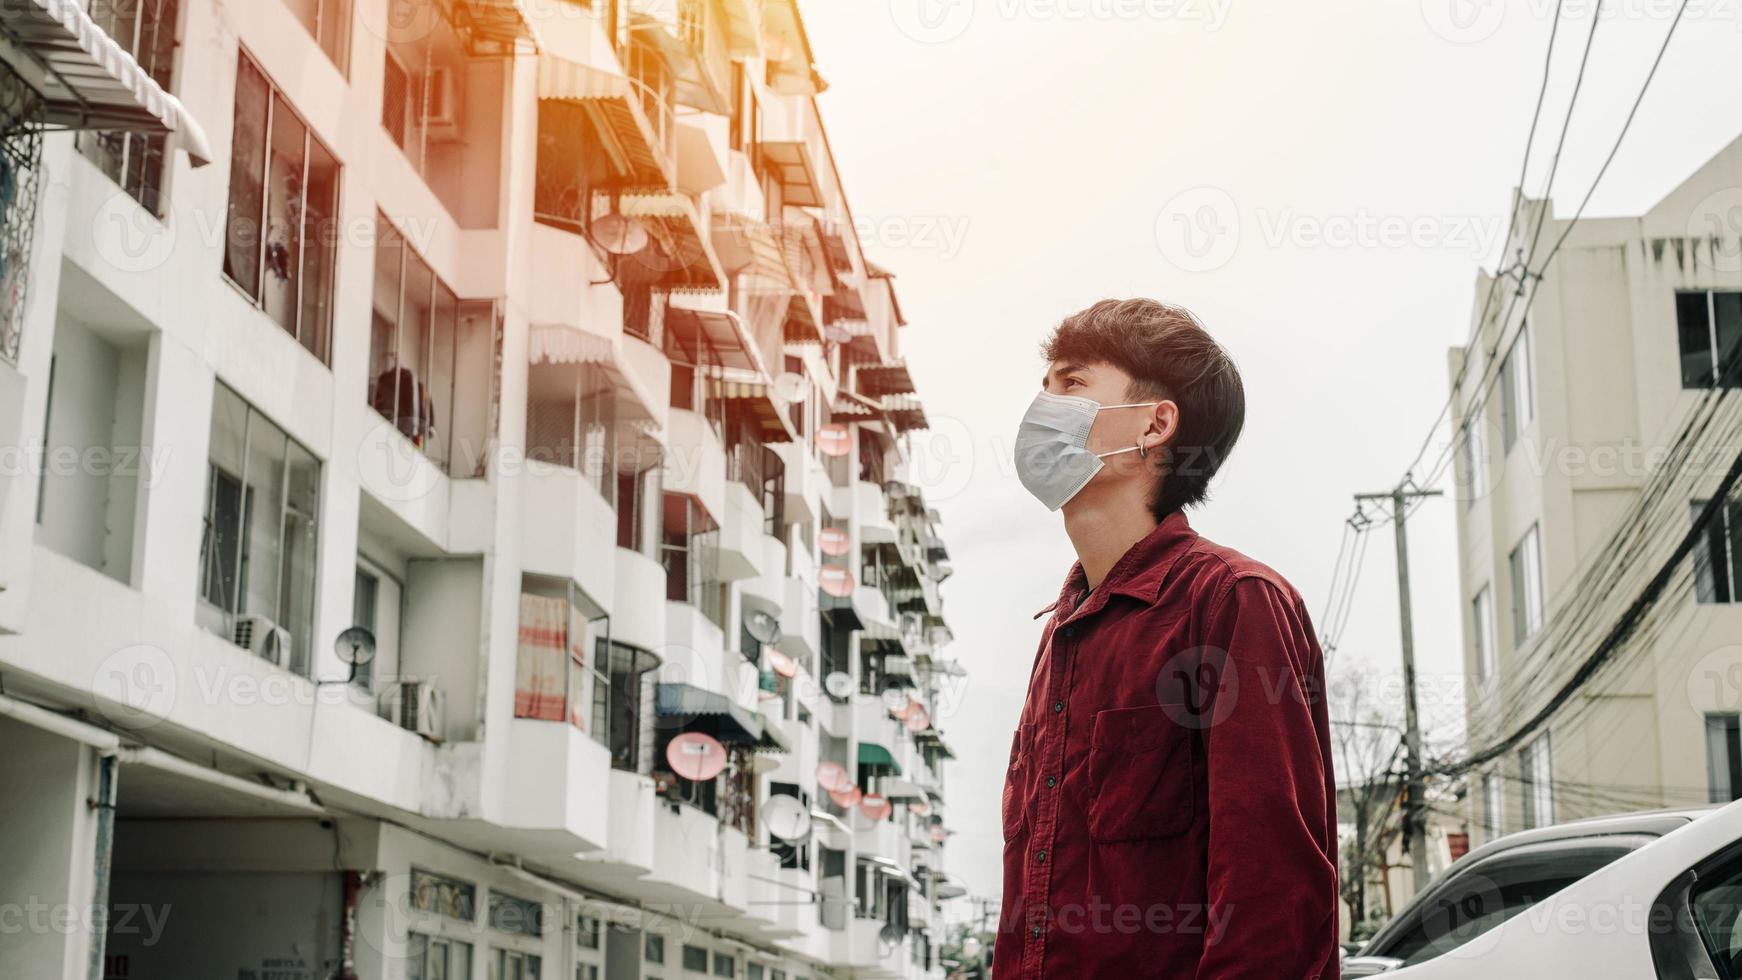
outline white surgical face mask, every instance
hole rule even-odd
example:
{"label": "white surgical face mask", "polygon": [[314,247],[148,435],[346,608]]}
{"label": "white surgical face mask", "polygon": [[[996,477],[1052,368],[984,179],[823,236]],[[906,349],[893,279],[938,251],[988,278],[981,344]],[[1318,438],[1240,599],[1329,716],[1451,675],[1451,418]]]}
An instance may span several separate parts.
{"label": "white surgical face mask", "polygon": [[1098,411],[1123,408],[1153,407],[1160,402],[1101,405],[1089,398],[1053,394],[1042,390],[1036,397],[1022,419],[1015,442],[1015,462],[1018,476],[1024,487],[1051,510],[1058,510],[1082,489],[1104,465],[1104,457],[1140,450],[1138,445],[1099,454],[1087,450],[1089,434]]}

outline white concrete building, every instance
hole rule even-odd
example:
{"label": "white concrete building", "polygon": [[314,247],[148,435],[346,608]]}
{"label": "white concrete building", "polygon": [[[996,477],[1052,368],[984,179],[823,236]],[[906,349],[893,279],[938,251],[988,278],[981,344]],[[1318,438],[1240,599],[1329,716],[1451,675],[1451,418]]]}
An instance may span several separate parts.
{"label": "white concrete building", "polygon": [[893,277],[865,260],[814,98],[821,88],[796,0],[21,0],[0,28],[0,664],[0,976],[39,978],[737,978],[940,977],[941,901],[961,891],[944,873],[943,720],[958,681],[939,593],[949,560],[904,459],[908,433],[927,424],[903,362]]}
{"label": "white concrete building", "polygon": [[[1639,217],[1567,220],[1544,201],[1521,201],[1498,290],[1486,274],[1477,280],[1475,345],[1452,352],[1453,412],[1461,433],[1449,457],[1457,472],[1467,708],[1471,750],[1503,749],[1469,775],[1469,817],[1476,844],[1508,831],[1596,814],[1728,800],[1742,796],[1742,645],[1742,506],[1732,501],[1706,510],[1742,450],[1742,415],[1733,389],[1742,384],[1742,242],[1737,235],[1742,189],[1742,143],[1730,145]],[[1616,630],[1642,593],[1656,597],[1624,633]],[[1517,273],[1518,257],[1528,253],[1541,281]],[[1701,532],[1681,561],[1672,563],[1679,545],[1697,527]],[[1602,655],[1602,669],[1575,684],[1593,655]]]}

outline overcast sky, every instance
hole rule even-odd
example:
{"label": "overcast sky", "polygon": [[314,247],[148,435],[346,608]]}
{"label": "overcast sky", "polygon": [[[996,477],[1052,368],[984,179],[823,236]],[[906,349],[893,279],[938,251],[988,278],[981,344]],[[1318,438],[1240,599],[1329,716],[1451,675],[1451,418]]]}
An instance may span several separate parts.
{"label": "overcast sky", "polygon": [[[901,341],[938,438],[916,474],[940,510],[956,573],[943,588],[959,658],[972,673],[954,710],[939,720],[960,758],[948,771],[948,864],[976,894],[997,897],[1001,856],[998,811],[1005,759],[1041,627],[1029,615],[1053,599],[1074,556],[1059,520],[1022,491],[1009,460],[1010,439],[1043,371],[1036,346],[1061,317],[1102,297],[1146,295],[1192,308],[1240,362],[1249,395],[1246,433],[1194,523],[1201,532],[1269,563],[1293,581],[1318,615],[1353,492],[1389,489],[1415,454],[1447,392],[1446,354],[1467,332],[1477,269],[1498,257],[1556,4],[1551,0],[814,0],[804,4],[819,66],[831,86],[820,103],[870,258],[894,271],[909,325]],[[1742,0],[1694,0],[1634,125],[1587,215],[1639,214],[1742,131]],[[1671,0],[1606,0],[1555,184],[1556,214],[1571,214],[1609,149],[1674,13]],[[1461,666],[1453,506],[1428,503],[1410,523],[1417,641],[1429,738],[1446,743],[1461,738]],[[1398,673],[1395,573],[1390,529],[1374,534],[1338,661],[1379,682]],[[1526,188],[1541,194],[1595,1],[1566,0],[1551,85]]]}

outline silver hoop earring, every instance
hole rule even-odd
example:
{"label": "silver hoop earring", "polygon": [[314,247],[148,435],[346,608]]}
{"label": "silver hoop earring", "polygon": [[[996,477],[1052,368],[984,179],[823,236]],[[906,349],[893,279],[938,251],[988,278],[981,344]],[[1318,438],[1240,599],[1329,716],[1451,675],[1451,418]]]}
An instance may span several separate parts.
{"label": "silver hoop earring", "polygon": [[1147,450],[1139,440],[1136,444],[1137,450],[1141,458],[1147,459]]}

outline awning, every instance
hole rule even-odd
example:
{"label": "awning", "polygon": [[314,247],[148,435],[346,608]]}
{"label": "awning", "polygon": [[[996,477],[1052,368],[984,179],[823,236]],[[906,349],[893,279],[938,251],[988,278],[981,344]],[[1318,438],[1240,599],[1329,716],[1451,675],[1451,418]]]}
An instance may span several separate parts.
{"label": "awning", "polygon": [[851,599],[834,596],[818,588],[819,611],[823,614],[829,616],[831,627],[844,632],[850,632],[864,629],[864,622],[854,607]]}
{"label": "awning", "polygon": [[656,690],[656,713],[659,717],[684,719],[683,730],[704,732],[727,744],[746,744],[759,745],[764,739],[763,725],[755,713],[741,706],[724,694],[708,691],[680,682],[658,683]]}
{"label": "awning", "polygon": [[679,35],[680,28],[642,12],[631,12],[630,29],[648,39],[654,49],[658,51],[670,74],[674,98],[679,104],[713,114],[724,115],[730,113],[730,106],[706,68],[701,53],[687,40]]}
{"label": "awning", "polygon": [[766,223],[716,214],[713,221],[713,240],[723,268],[730,274],[742,274],[741,287],[750,292],[793,292],[797,287],[780,242]]}
{"label": "awning", "polygon": [[874,767],[887,770],[897,777],[902,775],[902,769],[889,748],[874,742],[860,741],[857,758],[859,767]]}
{"label": "awning", "polygon": [[899,655],[887,655],[883,661],[883,671],[887,677],[900,677],[912,680],[916,679],[913,663],[910,657]]}
{"label": "awning", "polygon": [[834,292],[824,297],[823,301],[825,322],[832,323],[839,321],[865,321],[868,317],[863,297],[857,288],[839,282]]}
{"label": "awning", "polygon": [[819,220],[818,224],[825,253],[833,269],[838,272],[850,272],[853,268],[849,251],[845,238],[845,230],[836,222]]}
{"label": "awning", "polygon": [[822,344],[824,340],[813,298],[801,292],[790,296],[787,315],[783,323],[783,340],[787,343]]}
{"label": "awning", "polygon": [[771,385],[767,382],[718,378],[709,381],[713,394],[728,400],[740,400],[748,409],[757,422],[764,442],[794,442],[795,437],[786,414]]}
{"label": "awning", "polygon": [[619,408],[618,421],[642,423],[645,429],[655,422],[653,399],[635,382],[633,373],[625,369],[611,340],[572,325],[560,324],[531,324],[528,337],[528,364],[533,367],[541,365],[591,365],[601,370],[615,393],[622,395],[616,402]]}
{"label": "awning", "polygon": [[883,400],[883,407],[899,432],[928,428],[929,424],[921,403],[918,398],[911,394],[890,395]]}
{"label": "awning", "polygon": [[879,781],[877,791],[890,800],[905,799],[924,799],[925,793],[918,785],[911,781],[899,778],[884,778]]}
{"label": "awning", "polygon": [[7,3],[0,30],[31,57],[31,63],[16,66],[43,99],[44,123],[55,128],[128,130],[179,134],[179,144],[196,168],[211,162],[214,153],[204,129],[179,100],[167,92],[113,39],[94,23],[77,0],[13,0]]}
{"label": "awning", "polygon": [[621,185],[630,188],[652,188],[665,191],[674,186],[674,163],[670,141],[661,138],[645,113],[638,93],[645,87],[629,77],[546,54],[539,55],[538,78],[539,99],[579,103],[587,109],[594,124],[595,134],[615,163]]}
{"label": "awning", "polygon": [[702,311],[670,305],[665,314],[665,353],[672,362],[697,367],[713,367],[762,372],[759,355],[752,340],[738,315],[730,312]]}
{"label": "awning", "polygon": [[671,192],[654,194],[627,193],[620,198],[618,206],[621,213],[638,219],[646,226],[652,240],[646,249],[624,258],[623,265],[637,265],[641,267],[633,278],[678,292],[722,292],[725,288],[725,279],[702,217],[693,200],[683,193]]}
{"label": "awning", "polygon": [[831,415],[852,418],[874,418],[880,413],[880,406],[854,393],[843,389],[837,392],[837,396],[831,406]]}
{"label": "awning", "polygon": [[903,361],[880,365],[865,365],[858,368],[855,377],[857,391],[874,399],[897,394],[912,394],[916,390],[908,369]]}
{"label": "awning", "polygon": [[473,52],[487,51],[503,55],[511,55],[521,39],[531,43],[535,49],[540,46],[538,35],[520,0],[456,0],[451,7],[456,25],[460,32],[467,37]]}
{"label": "awning", "polygon": [[722,0],[721,7],[725,13],[727,38],[733,58],[761,58],[763,54],[761,4],[756,0]]}

